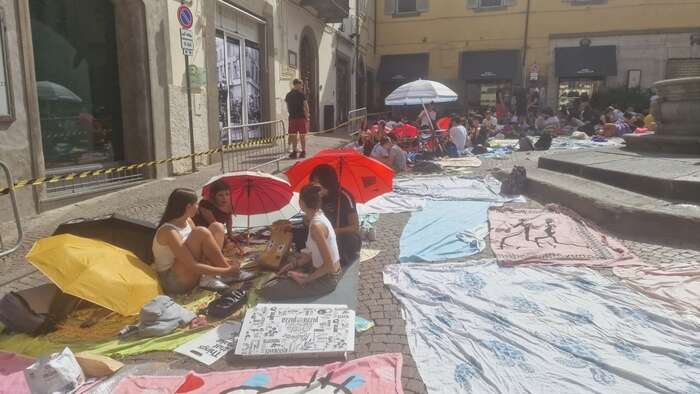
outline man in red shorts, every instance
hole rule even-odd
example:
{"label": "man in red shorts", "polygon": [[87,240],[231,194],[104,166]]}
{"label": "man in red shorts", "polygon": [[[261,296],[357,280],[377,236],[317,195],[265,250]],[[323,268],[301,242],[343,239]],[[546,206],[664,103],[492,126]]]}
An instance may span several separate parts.
{"label": "man in red shorts", "polygon": [[288,109],[289,117],[289,125],[288,129],[289,137],[289,144],[292,148],[289,158],[293,159],[297,158],[297,139],[300,139],[301,151],[298,156],[300,158],[305,158],[306,154],[306,137],[308,121],[310,116],[308,102],[304,93],[303,82],[296,78],[293,82],[293,89],[286,95],[285,100]]}

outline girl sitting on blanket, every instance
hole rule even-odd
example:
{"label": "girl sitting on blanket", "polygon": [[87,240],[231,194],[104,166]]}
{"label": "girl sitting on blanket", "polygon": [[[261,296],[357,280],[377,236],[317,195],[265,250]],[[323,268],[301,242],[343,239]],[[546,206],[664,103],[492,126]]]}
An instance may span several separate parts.
{"label": "girl sitting on blanket", "polygon": [[309,232],[306,242],[306,252],[302,251],[293,262],[290,262],[279,271],[277,278],[261,289],[261,296],[268,301],[273,301],[320,296],[332,292],[336,287],[341,275],[340,259],[336,239],[336,235],[332,225],[321,209],[322,204],[321,187],[315,184],[310,184],[303,187],[300,193],[300,205],[309,223]]}
{"label": "girl sitting on blanket", "polygon": [[209,198],[200,200],[198,207],[197,213],[193,218],[194,223],[198,226],[208,227],[218,222],[225,226],[227,235],[229,240],[233,240],[232,223],[233,208],[231,202],[229,186],[221,178],[212,183],[209,189]]}
{"label": "girl sitting on blanket", "polygon": [[322,207],[324,214],[328,217],[332,224],[337,237],[337,245],[340,255],[340,259],[341,265],[346,266],[356,261],[359,257],[362,244],[359,220],[355,202],[352,196],[340,186],[337,175],[333,167],[326,165],[320,165],[315,167],[310,176],[310,182],[321,187]]}
{"label": "girl sitting on blanket", "polygon": [[225,235],[224,226],[217,221],[206,227],[196,226],[192,219],[198,211],[197,195],[192,189],[178,188],[173,191],[169,197],[164,214],[161,219],[152,244],[154,259],[153,266],[159,276],[161,286],[166,294],[174,295],[187,293],[197,286],[214,290],[226,289],[225,281],[238,279],[240,271],[238,262],[223,257],[222,250]]}

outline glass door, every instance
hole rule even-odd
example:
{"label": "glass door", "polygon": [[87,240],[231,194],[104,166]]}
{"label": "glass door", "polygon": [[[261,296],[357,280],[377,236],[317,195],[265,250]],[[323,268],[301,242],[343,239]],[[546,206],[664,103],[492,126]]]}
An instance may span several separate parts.
{"label": "glass door", "polygon": [[217,59],[217,75],[219,99],[219,123],[222,143],[226,144],[261,137],[261,133],[258,128],[236,127],[262,121],[261,72],[261,57],[259,45],[249,40],[244,40],[217,29],[216,39]]}

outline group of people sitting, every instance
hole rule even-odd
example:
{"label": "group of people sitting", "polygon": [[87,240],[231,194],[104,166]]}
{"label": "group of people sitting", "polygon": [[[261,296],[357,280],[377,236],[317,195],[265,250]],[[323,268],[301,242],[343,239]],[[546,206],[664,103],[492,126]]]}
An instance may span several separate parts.
{"label": "group of people sitting", "polygon": [[[223,251],[227,242],[235,242],[232,230],[232,210],[229,187],[222,180],[212,183],[208,199],[199,200],[194,189],[178,188],[171,193],[153,241],[154,266],[164,292],[169,295],[185,294],[197,287],[222,291],[231,283],[248,279],[251,275],[241,271],[239,262],[235,258],[225,257]],[[304,215],[306,242],[299,252],[292,255],[281,268],[274,279],[261,290],[261,296],[268,300],[278,300],[309,297],[333,292],[340,278],[342,266],[354,263],[359,257],[361,244],[359,220],[354,200],[340,185],[334,169],[327,165],[320,165],[314,169],[310,177],[310,183],[302,188],[300,194],[300,207]]]}

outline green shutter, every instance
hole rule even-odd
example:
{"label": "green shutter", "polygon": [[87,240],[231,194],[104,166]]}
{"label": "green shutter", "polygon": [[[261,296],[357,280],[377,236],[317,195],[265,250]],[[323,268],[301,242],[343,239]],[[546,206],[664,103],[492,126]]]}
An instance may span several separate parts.
{"label": "green shutter", "polygon": [[416,11],[419,12],[427,12],[429,9],[428,0],[417,0],[416,5]]}
{"label": "green shutter", "polygon": [[479,6],[479,0],[467,0],[467,8],[473,9],[477,9]]}
{"label": "green shutter", "polygon": [[394,15],[396,10],[396,0],[384,0],[385,5],[384,10],[385,15]]}

